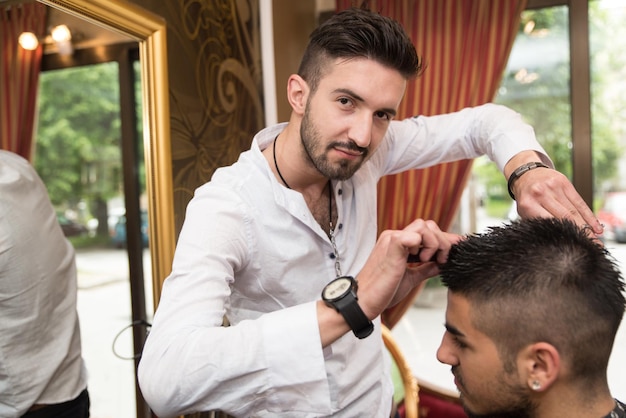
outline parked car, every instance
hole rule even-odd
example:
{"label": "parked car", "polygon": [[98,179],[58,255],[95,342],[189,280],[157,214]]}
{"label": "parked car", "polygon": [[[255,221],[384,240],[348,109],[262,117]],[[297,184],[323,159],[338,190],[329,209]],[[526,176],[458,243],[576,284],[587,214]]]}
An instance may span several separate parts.
{"label": "parked car", "polygon": [[622,192],[611,192],[606,194],[603,206],[598,212],[597,216],[600,221],[605,227],[604,239],[612,239],[619,243],[626,243],[626,191]]}
{"label": "parked car", "polygon": [[78,236],[83,235],[88,233],[88,229],[87,227],[76,222],[71,220],[61,213],[57,213],[57,219],[61,227],[63,232],[66,237]]}
{"label": "parked car", "polygon": [[[118,248],[124,248],[127,242],[126,217],[125,215],[121,215],[113,227],[111,233],[111,241],[114,246]],[[146,211],[142,211],[141,214],[141,227],[140,225],[142,239],[142,243],[144,247],[148,247],[148,216]]]}

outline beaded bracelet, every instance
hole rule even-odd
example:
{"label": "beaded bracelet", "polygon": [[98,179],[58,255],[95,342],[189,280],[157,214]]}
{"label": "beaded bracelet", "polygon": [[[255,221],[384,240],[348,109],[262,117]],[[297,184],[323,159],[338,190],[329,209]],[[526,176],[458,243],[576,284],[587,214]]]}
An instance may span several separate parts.
{"label": "beaded bracelet", "polygon": [[507,183],[508,192],[512,199],[516,200],[514,195],[512,191],[512,187],[515,181],[525,173],[533,169],[538,168],[551,168],[541,162],[531,162],[523,164],[516,169],[514,171],[510,176]]}

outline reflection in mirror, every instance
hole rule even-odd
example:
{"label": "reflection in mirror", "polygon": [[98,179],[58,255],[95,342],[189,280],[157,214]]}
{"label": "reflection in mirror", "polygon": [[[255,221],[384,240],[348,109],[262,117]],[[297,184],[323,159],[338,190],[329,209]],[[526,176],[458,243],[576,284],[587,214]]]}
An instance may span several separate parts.
{"label": "reflection in mirror", "polygon": [[[143,149],[145,169],[146,203],[149,221],[149,249],[145,251],[146,257],[142,260],[142,243],[138,242],[139,270],[144,263],[147,267],[145,277],[152,276],[154,283],[152,300],[158,300],[158,291],[171,266],[174,245],[173,210],[171,203],[171,167],[166,53],[164,23],[161,19],[134,5],[113,0],[37,0],[62,13],[65,19],[85,31],[92,27],[103,29],[107,37],[119,40],[138,42],[140,61],[138,69],[141,86]],[[104,342],[94,353],[94,360],[89,361],[86,346],[84,352],[92,378],[99,379],[98,372],[105,372],[107,358],[127,366],[129,362],[113,357],[113,351],[122,357],[133,359],[133,352],[140,352],[145,336],[145,328],[135,333],[133,345],[130,341],[133,330],[128,329],[115,340],[115,348],[111,342],[120,329],[119,325],[107,321],[99,324],[87,324],[83,337],[83,346],[89,345],[93,338],[101,338]],[[97,386],[90,388],[92,400],[92,416],[134,416],[132,394],[135,388],[109,381],[104,383],[108,392],[105,396]],[[83,305],[116,315],[129,325],[127,311],[129,307],[126,299],[115,298],[113,303],[105,303],[101,295],[90,302],[86,298]],[[122,251],[122,258],[115,261],[102,256],[76,260],[79,270],[115,275],[105,269],[115,265],[127,265]],[[133,320],[136,320],[135,311],[146,310],[144,292],[141,288],[142,300],[133,300]],[[136,416],[149,416],[148,408],[137,401]],[[130,210],[128,195],[141,193],[125,186],[126,210]],[[117,409],[97,413],[98,403]],[[120,82],[120,95],[133,91],[132,85],[124,87]],[[128,399],[131,404],[131,411],[121,410]],[[129,258],[131,277],[134,271],[132,254]],[[130,367],[130,383],[134,383],[134,367]],[[126,62],[126,70],[133,72],[132,63]],[[124,176],[130,176],[136,167],[131,167]],[[129,236],[128,249],[130,255],[133,245]],[[134,125],[132,117],[125,125]],[[124,71],[124,64],[120,63],[120,71]],[[56,12],[52,16],[59,17],[60,13]],[[132,155],[130,165],[135,164]]]}
{"label": "reflection in mirror", "polygon": [[146,171],[146,184],[148,201],[150,248],[155,289],[154,299],[158,301],[158,290],[171,267],[175,242],[173,222],[171,159],[167,70],[166,41],[166,29],[164,20],[140,7],[127,2],[116,0],[37,0],[43,3],[100,26],[125,35],[139,42],[142,87],[144,148]]}
{"label": "reflection in mirror", "polygon": [[[135,386],[133,354],[133,331],[127,326],[138,319],[147,319],[146,294],[151,294],[151,288],[143,289],[146,282],[150,282],[148,250],[132,240],[139,235],[138,215],[145,189],[134,187],[145,182],[138,178],[143,166],[136,152],[138,137],[135,129],[126,129],[127,113],[135,113],[135,103],[122,85],[128,84],[135,72],[128,62],[138,45],[131,43],[96,47],[106,62],[91,62],[92,52],[76,44],[69,67],[60,68],[63,60],[56,53],[44,55],[40,78],[37,134],[34,161],[43,178],[58,211],[79,225],[88,225],[88,231],[69,237],[76,249],[77,279],[78,283],[77,308],[80,319],[82,354],[88,370],[92,416],[133,417],[137,402],[144,403],[140,398],[135,399]],[[139,333],[144,328],[137,328],[137,339],[146,338]],[[115,49],[114,58],[104,53]],[[68,23],[68,27],[75,33],[75,27]],[[119,338],[113,338],[122,330]]]}

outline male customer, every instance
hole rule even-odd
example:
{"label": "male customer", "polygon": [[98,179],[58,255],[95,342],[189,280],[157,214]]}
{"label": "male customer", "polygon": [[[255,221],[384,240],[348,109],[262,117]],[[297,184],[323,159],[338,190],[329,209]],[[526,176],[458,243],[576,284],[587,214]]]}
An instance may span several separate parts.
{"label": "male customer", "polygon": [[8,151],[0,150],[0,418],[89,418],[89,401],[86,370],[81,354],[80,330],[76,308],[77,282],[74,250],[63,234],[43,183],[31,165],[24,158]]}
{"label": "male customer", "polygon": [[[421,73],[421,62],[408,36],[396,21],[366,10],[352,9],[337,14],[313,32],[297,74],[289,77],[286,94],[293,109],[289,122],[266,128],[256,135],[251,146],[234,165],[216,171],[211,181],[198,189],[188,207],[170,275],[165,281],[162,295],[138,370],[143,395],[158,416],[171,416],[195,411],[222,410],[236,416],[312,416],[389,417],[393,388],[380,334],[380,313],[438,270],[456,236],[442,232],[433,221],[416,220],[401,231],[384,231],[377,241],[376,186],[382,176],[438,163],[489,154],[508,178],[519,167],[512,186],[524,215],[568,216],[601,232],[601,226],[566,177],[549,167],[551,162],[535,139],[532,128],[522,122],[520,116],[504,107],[488,105],[444,116],[393,121],[409,80]],[[419,253],[421,261],[435,260],[407,270],[407,255]],[[225,315],[231,327],[221,327]]]}
{"label": "male customer", "polygon": [[441,271],[442,282],[448,287],[448,303],[446,311],[446,331],[437,354],[438,360],[451,366],[464,408],[470,417],[587,418],[626,418],[626,405],[612,398],[607,381],[607,367],[616,334],[625,310],[624,282],[613,259],[597,239],[591,239],[588,230],[564,219],[538,218],[518,221],[508,225],[492,228],[484,234],[470,236],[453,246]]}

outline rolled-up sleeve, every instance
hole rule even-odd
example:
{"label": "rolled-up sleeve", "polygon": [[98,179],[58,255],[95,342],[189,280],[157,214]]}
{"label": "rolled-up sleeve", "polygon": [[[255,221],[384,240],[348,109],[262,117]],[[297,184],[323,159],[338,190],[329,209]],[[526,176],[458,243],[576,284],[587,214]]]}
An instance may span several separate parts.
{"label": "rolled-up sleeve", "polygon": [[434,164],[474,158],[484,155],[495,162],[501,172],[508,161],[515,155],[523,151],[531,150],[539,153],[542,161],[553,168],[553,163],[537,140],[533,128],[523,120],[520,114],[504,106],[489,103],[484,105],[465,109],[448,114],[432,116],[419,116],[392,123],[387,135],[390,140],[386,144],[387,174],[398,173],[409,169],[424,168]]}

